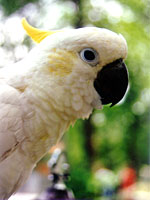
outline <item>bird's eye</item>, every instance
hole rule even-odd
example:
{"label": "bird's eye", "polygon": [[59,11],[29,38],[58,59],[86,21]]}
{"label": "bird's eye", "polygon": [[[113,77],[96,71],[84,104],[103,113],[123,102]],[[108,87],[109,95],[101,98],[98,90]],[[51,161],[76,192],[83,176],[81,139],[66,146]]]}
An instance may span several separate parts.
{"label": "bird's eye", "polygon": [[80,56],[82,60],[88,63],[93,66],[97,65],[99,60],[98,55],[98,54],[94,49],[90,48],[84,48],[86,49],[82,49],[80,53]]}

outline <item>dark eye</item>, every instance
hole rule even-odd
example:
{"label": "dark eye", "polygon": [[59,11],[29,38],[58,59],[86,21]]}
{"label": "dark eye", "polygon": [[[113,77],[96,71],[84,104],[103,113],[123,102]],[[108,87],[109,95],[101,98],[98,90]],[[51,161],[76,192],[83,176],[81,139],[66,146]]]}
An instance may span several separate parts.
{"label": "dark eye", "polygon": [[97,64],[99,60],[98,54],[94,49],[90,48],[86,48],[84,49],[80,52],[80,56],[82,60],[88,63],[93,66],[97,65]]}

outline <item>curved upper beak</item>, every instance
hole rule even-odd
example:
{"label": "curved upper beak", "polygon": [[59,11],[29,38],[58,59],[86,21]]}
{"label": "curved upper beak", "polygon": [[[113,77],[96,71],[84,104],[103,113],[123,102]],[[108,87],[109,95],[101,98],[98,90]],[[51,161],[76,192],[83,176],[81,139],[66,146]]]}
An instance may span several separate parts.
{"label": "curved upper beak", "polygon": [[100,96],[103,106],[105,104],[113,103],[111,105],[111,107],[119,102],[124,96],[126,92],[128,85],[128,72],[126,66],[121,58],[103,67],[103,69],[99,72],[98,73],[97,77],[94,82],[94,86],[96,90]]}

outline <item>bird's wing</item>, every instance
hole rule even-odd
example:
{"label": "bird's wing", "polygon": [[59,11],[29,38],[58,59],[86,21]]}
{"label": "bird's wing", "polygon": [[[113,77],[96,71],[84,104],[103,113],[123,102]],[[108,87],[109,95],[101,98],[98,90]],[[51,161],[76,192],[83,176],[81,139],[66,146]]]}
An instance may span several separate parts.
{"label": "bird's wing", "polygon": [[12,87],[6,84],[1,83],[0,86],[0,199],[4,199],[9,197],[18,187],[23,180],[24,178],[24,174],[23,173],[25,166],[23,166],[23,155],[21,160],[20,156],[21,158],[21,153],[18,151],[21,151],[21,148],[19,148],[25,136],[23,134],[23,122],[22,111],[20,105],[20,96],[19,91],[18,91]]}
{"label": "bird's wing", "polygon": [[9,154],[16,149],[20,142],[23,138],[21,138],[22,134],[22,112],[20,108],[19,101],[19,92],[10,86],[5,84],[1,84],[3,85],[0,85],[0,163],[9,156]]}

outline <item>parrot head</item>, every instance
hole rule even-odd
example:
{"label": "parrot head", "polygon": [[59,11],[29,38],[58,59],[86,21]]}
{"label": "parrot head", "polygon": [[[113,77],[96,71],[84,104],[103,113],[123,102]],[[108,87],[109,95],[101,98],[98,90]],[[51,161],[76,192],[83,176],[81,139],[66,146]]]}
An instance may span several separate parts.
{"label": "parrot head", "polygon": [[[89,102],[94,108],[98,107],[96,104],[102,105],[109,104],[112,106],[118,103],[124,96],[126,92],[128,85],[128,72],[124,60],[127,55],[127,45],[125,40],[121,34],[117,34],[109,30],[103,28],[89,27],[77,29],[70,30],[52,31],[47,31],[39,30],[29,25],[25,19],[23,19],[22,24],[27,33],[35,42],[39,43],[39,49],[46,53],[46,58],[42,57],[42,58],[48,67],[47,73],[51,73],[51,79],[55,80],[55,83],[58,79],[63,86],[64,80],[66,85],[76,85],[76,88],[85,88],[91,91],[93,97]],[[85,95],[89,100],[90,92]],[[40,60],[43,54],[38,54],[37,53]],[[82,97],[81,91],[78,91]],[[79,97],[76,96],[76,102]]]}

